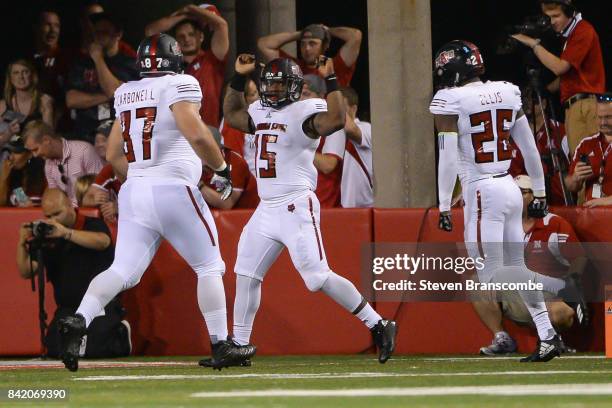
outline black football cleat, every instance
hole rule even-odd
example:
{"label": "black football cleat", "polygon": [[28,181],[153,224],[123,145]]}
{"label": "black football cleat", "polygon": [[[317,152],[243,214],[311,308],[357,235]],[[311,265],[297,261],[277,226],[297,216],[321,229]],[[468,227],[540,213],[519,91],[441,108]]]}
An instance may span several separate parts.
{"label": "black football cleat", "polygon": [[535,351],[530,355],[521,359],[520,362],[546,362],[556,357],[559,357],[562,351],[562,344],[559,336],[555,335],[552,339],[548,340],[539,340]]}
{"label": "black football cleat", "polygon": [[394,351],[395,347],[395,340],[397,333],[397,326],[395,321],[382,319],[371,329],[373,340],[378,349],[379,353],[378,359],[381,364],[383,364],[390,358]]}
{"label": "black football cleat", "polygon": [[584,297],[580,275],[576,273],[568,274],[564,279],[565,287],[557,294],[574,310],[577,322],[581,326],[588,326],[590,317],[589,314],[588,306]]}
{"label": "black football cleat", "polygon": [[[230,339],[231,340],[224,340],[212,345],[212,357],[210,363],[213,369],[221,370],[222,368],[236,366],[245,366],[247,360],[249,360],[256,354],[256,347],[252,345],[239,345]],[[204,359],[203,361],[199,363],[204,363]],[[207,365],[201,364],[199,364],[205,366]]]}
{"label": "black football cleat", "polygon": [[86,334],[85,319],[79,314],[75,315],[67,316],[58,321],[58,327],[60,335],[60,356],[64,364],[67,369],[74,372],[78,370],[78,361],[82,338]]}
{"label": "black football cleat", "polygon": [[[198,365],[204,367],[213,367],[213,362],[212,358],[205,358],[200,360],[199,359]],[[246,359],[240,363],[239,366],[242,367],[249,367],[253,364],[252,363],[250,359]]]}

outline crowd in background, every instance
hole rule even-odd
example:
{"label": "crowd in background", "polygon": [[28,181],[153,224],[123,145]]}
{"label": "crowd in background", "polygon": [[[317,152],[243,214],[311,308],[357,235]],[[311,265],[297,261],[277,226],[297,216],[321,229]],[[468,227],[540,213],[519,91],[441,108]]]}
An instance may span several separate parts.
{"label": "crowd in background", "polygon": [[[117,199],[120,183],[105,158],[106,144],[114,118],[113,93],[123,82],[139,79],[135,63],[136,51],[122,39],[123,28],[118,20],[95,2],[81,9],[79,24],[81,35],[78,49],[62,48],[61,33],[62,21],[57,11],[41,10],[36,28],[36,47],[29,54],[31,59],[19,59],[9,65],[6,72],[4,97],[0,102],[0,147],[2,151],[0,177],[0,205],[24,207],[39,205],[45,188],[56,188],[65,192],[74,206],[98,207],[106,221],[115,221],[117,216]],[[300,31],[274,34],[259,39],[258,47],[266,62],[280,56],[294,58],[305,73],[304,98],[325,98],[325,85],[315,67],[316,58],[328,49],[332,36],[344,43],[333,60],[348,108],[345,129],[321,141],[314,164],[319,172],[317,192],[323,207],[367,207],[373,205],[373,184],[370,124],[357,119],[358,94],[349,87],[359,53],[362,33],[357,29],[313,24]],[[218,138],[227,162],[231,164],[234,192],[228,200],[222,201],[211,182],[212,171],[204,166],[199,186],[208,204],[217,209],[255,208],[259,202],[255,178],[255,151],[254,135],[244,134],[224,124],[221,105],[229,46],[228,24],[214,5],[188,5],[148,24],[144,29],[145,36],[167,31],[176,38],[184,55],[184,72],[197,78],[203,93],[200,116]],[[258,78],[255,74],[245,87],[245,98],[249,104],[258,99]],[[281,50],[282,45],[296,41],[300,44],[300,57],[290,56]]]}
{"label": "crowd in background", "polygon": [[[98,207],[107,221],[115,220],[117,215],[116,199],[120,185],[105,157],[105,149],[114,116],[112,99],[115,90],[124,82],[138,79],[134,49],[122,40],[123,28],[118,20],[95,2],[82,8],[78,23],[81,34],[78,49],[63,48],[61,40],[62,22],[59,14],[50,10],[40,11],[36,29],[36,47],[29,52],[30,58],[14,60],[6,70],[3,98],[0,102],[0,163],[0,206],[39,206],[41,196],[46,187],[59,188],[66,193],[74,205]],[[606,160],[609,145],[602,133],[609,122],[609,114],[597,114],[596,95],[604,93],[605,80],[599,40],[592,26],[572,9],[561,8],[556,15],[553,7],[549,13],[553,27],[567,42],[560,58],[545,50],[539,41],[520,34],[514,38],[532,48],[536,57],[560,79],[547,87],[552,94],[559,91],[571,134],[568,140],[563,123],[543,117],[540,103],[534,103],[529,91],[525,91],[525,109],[533,120],[536,140],[547,176],[550,201],[554,205],[583,204],[591,206],[610,205],[612,164]],[[280,56],[292,58],[298,62],[305,76],[302,98],[325,97],[326,91],[315,65],[316,58],[327,51],[333,37],[342,45],[332,57],[347,108],[346,128],[321,140],[314,163],[319,173],[316,192],[323,208],[374,206],[371,124],[359,120],[356,115],[360,97],[350,86],[361,46],[362,34],[359,29],[312,24],[298,31],[275,33],[258,39],[257,46],[265,62]],[[211,182],[211,170],[204,167],[199,187],[209,205],[219,209],[254,208],[258,202],[255,178],[256,148],[253,135],[245,134],[224,124],[221,105],[229,46],[228,24],[214,5],[188,5],[145,26],[143,36],[167,31],[177,39],[184,55],[185,72],[197,78],[203,91],[203,101],[200,112],[202,119],[219,138],[226,160],[231,163],[235,191],[228,201],[221,201]],[[256,74],[245,86],[245,98],[249,104],[259,98]],[[516,148],[511,170],[514,175],[524,173],[520,152]],[[298,43],[299,57],[287,54],[281,47],[294,42]],[[581,142],[585,138],[598,136],[598,140]]]}

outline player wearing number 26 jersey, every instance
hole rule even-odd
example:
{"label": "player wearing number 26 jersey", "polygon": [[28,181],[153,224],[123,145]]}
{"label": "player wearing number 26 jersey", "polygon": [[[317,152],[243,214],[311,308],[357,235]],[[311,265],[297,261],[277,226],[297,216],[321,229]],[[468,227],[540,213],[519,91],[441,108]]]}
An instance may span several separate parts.
{"label": "player wearing number 26 jersey", "polygon": [[261,98],[247,108],[243,93],[246,77],[255,67],[254,57],[242,54],[236,61],[236,74],[225,97],[224,108],[225,120],[233,127],[254,135],[256,139],[256,156],[255,167],[260,204],[241,233],[235,270],[237,276],[233,334],[237,344],[248,344],[261,295],[261,284],[268,270],[286,246],[293,263],[309,290],[323,292],[361,319],[370,330],[379,349],[379,362],[385,363],[395,348],[396,322],[382,319],[363,298],[351,282],[333,272],[328,266],[320,230],[320,206],[315,194],[317,175],[314,159],[320,136],[327,136],[343,127],[345,120],[345,110],[342,96],[337,87],[331,59],[320,61],[322,73],[326,78],[328,93],[326,100],[318,99],[300,100],[303,82],[302,71],[292,60],[280,58],[270,61],[261,72],[259,92]]}
{"label": "player wearing number 26 jersey", "polygon": [[[436,54],[434,75],[440,88],[429,105],[438,131],[439,164],[438,175],[440,229],[452,231],[450,211],[451,196],[458,174],[461,182],[464,201],[464,237],[470,257],[484,259],[484,268],[477,271],[479,280],[486,283],[535,282],[538,276],[524,265],[522,211],[523,202],[521,192],[508,172],[512,155],[509,138],[513,138],[525,158],[525,166],[532,180],[535,199],[529,205],[530,216],[542,219],[547,213],[543,171],[533,135],[521,107],[520,93],[517,87],[507,82],[481,82],[480,77],[484,72],[484,63],[479,50],[475,45],[466,41],[453,41],[443,46]],[[519,291],[535,323],[540,341],[535,352],[523,361],[547,361],[560,354],[560,342],[551,324],[541,292]]]}
{"label": "player wearing number 26 jersey", "polygon": [[141,80],[123,84],[115,91],[115,105],[117,117],[108,141],[107,157],[118,177],[128,180],[122,185],[118,198],[119,206],[118,232],[114,262],[109,269],[98,275],[91,283],[75,315],[67,317],[60,322],[63,360],[67,368],[74,371],[78,368],[79,345],[88,325],[118,293],[136,285],[149,265],[164,237],[189,264],[198,277],[197,292],[198,303],[206,323],[212,345],[212,366],[216,368],[241,364],[256,352],[253,346],[240,346],[228,340],[225,294],[222,278],[226,267],[220,255],[218,237],[213,218],[197,186],[201,174],[202,160],[214,169],[222,197],[227,198],[231,192],[229,170],[217,145],[208,129],[200,119],[199,112],[202,94],[198,83],[194,78],[181,74],[182,55],[175,39],[162,33],[143,40],[138,50]]}

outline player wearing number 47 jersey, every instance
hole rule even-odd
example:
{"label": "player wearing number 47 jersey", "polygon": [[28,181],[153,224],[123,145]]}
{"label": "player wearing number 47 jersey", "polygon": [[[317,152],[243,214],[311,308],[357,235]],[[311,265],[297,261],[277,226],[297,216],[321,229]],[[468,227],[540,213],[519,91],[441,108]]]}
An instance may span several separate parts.
{"label": "player wearing number 47 jersey", "polygon": [[[508,82],[482,82],[479,77],[484,73],[483,59],[477,47],[466,41],[452,41],[441,48],[436,54],[434,75],[441,89],[435,95],[430,106],[438,132],[439,158],[438,184],[440,205],[440,228],[447,231],[452,230],[450,211],[451,194],[458,174],[466,204],[464,209],[465,241],[471,257],[484,257],[484,269],[477,272],[480,282],[537,282],[537,275],[525,266],[523,249],[522,212],[522,194],[508,173],[512,155],[509,140],[511,136],[525,158],[525,166],[533,183],[534,199],[529,206],[529,215],[535,218],[543,218],[547,213],[544,177],[539,155],[527,120],[521,108],[520,90]],[[519,291],[530,313],[538,332],[539,342],[535,353],[520,361],[548,361],[561,353],[559,339],[551,324],[542,292]]]}
{"label": "player wearing number 47 jersey", "polygon": [[323,246],[319,223],[320,206],[314,191],[316,187],[317,173],[313,163],[320,136],[326,136],[342,128],[345,121],[345,111],[342,95],[337,86],[331,59],[321,58],[318,65],[321,75],[326,78],[328,94],[326,100],[317,98],[299,101],[304,80],[299,66],[290,60],[281,58],[270,61],[262,71],[260,79],[260,100],[247,107],[243,93],[246,76],[255,69],[254,56],[243,54],[235,61],[236,75],[232,81],[224,102],[225,120],[233,127],[246,133],[255,134],[257,147],[255,165],[258,193],[262,201],[241,233],[235,270],[237,274],[233,337],[240,344],[248,344],[261,295],[261,283],[270,267],[284,248],[288,249],[293,263],[309,290],[323,292],[361,319],[371,331],[379,352],[379,361],[384,364],[394,351],[396,330],[395,321],[383,320],[363,298],[351,282],[330,270]]}
{"label": "player wearing number 47 jersey", "polygon": [[222,278],[226,267],[220,255],[217,233],[212,216],[197,187],[201,174],[202,160],[216,171],[217,184],[224,200],[232,191],[229,170],[210,132],[200,119],[199,112],[202,95],[199,84],[192,76],[182,75],[182,55],[175,39],[162,33],[143,40],[138,49],[138,62],[142,79],[124,84],[117,89],[115,95],[115,107],[118,117],[109,136],[107,158],[120,179],[127,179],[119,192],[118,234],[114,261],[110,268],[97,276],[91,283],[75,315],[61,320],[59,324],[62,343],[62,359],[67,369],[77,371],[79,345],[88,325],[118,293],[136,285],[149,265],[163,238],[167,239],[198,275],[197,292],[198,302],[209,332],[213,350],[212,366],[219,369],[232,365],[239,365],[255,353],[253,346],[240,346],[228,339],[225,294]]}

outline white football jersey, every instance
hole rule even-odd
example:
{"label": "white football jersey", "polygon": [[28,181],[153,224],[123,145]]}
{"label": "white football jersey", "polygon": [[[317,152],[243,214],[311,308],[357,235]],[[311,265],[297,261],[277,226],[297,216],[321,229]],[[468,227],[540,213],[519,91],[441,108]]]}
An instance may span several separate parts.
{"label": "white football jersey", "polygon": [[518,87],[508,82],[490,81],[484,83],[480,81],[466,84],[460,87],[441,89],[435,95],[430,105],[430,110],[433,114],[446,115],[458,115],[459,144],[458,159],[458,170],[461,183],[470,182],[491,174],[500,174],[508,171],[512,157],[512,149],[509,143],[510,133],[522,104],[520,91]]}
{"label": "white football jersey", "polygon": [[341,185],[341,203],[343,208],[366,207],[373,207],[373,174],[371,123],[355,120],[356,125],[360,128],[362,135],[361,145],[359,145],[347,138],[346,147],[346,151],[343,162],[343,171]]}
{"label": "white football jersey", "polygon": [[202,97],[202,93],[198,82],[193,76],[178,74],[158,77],[151,77],[125,83],[116,90],[114,102],[117,117],[121,123],[124,141],[124,149],[128,162],[128,177],[154,177],[170,182],[184,183],[196,187],[201,176],[202,162],[177,126],[170,105],[180,101],[187,101],[200,104]]}
{"label": "white football jersey", "polygon": [[314,98],[292,103],[280,109],[262,106],[260,100],[256,101],[249,106],[248,112],[256,128],[255,137],[255,169],[258,193],[263,203],[267,205],[281,205],[302,195],[308,191],[315,191],[317,181],[317,171],[314,165],[315,152],[321,139],[312,139],[303,132],[302,125],[307,118],[314,114],[327,111],[327,105],[324,99]]}

